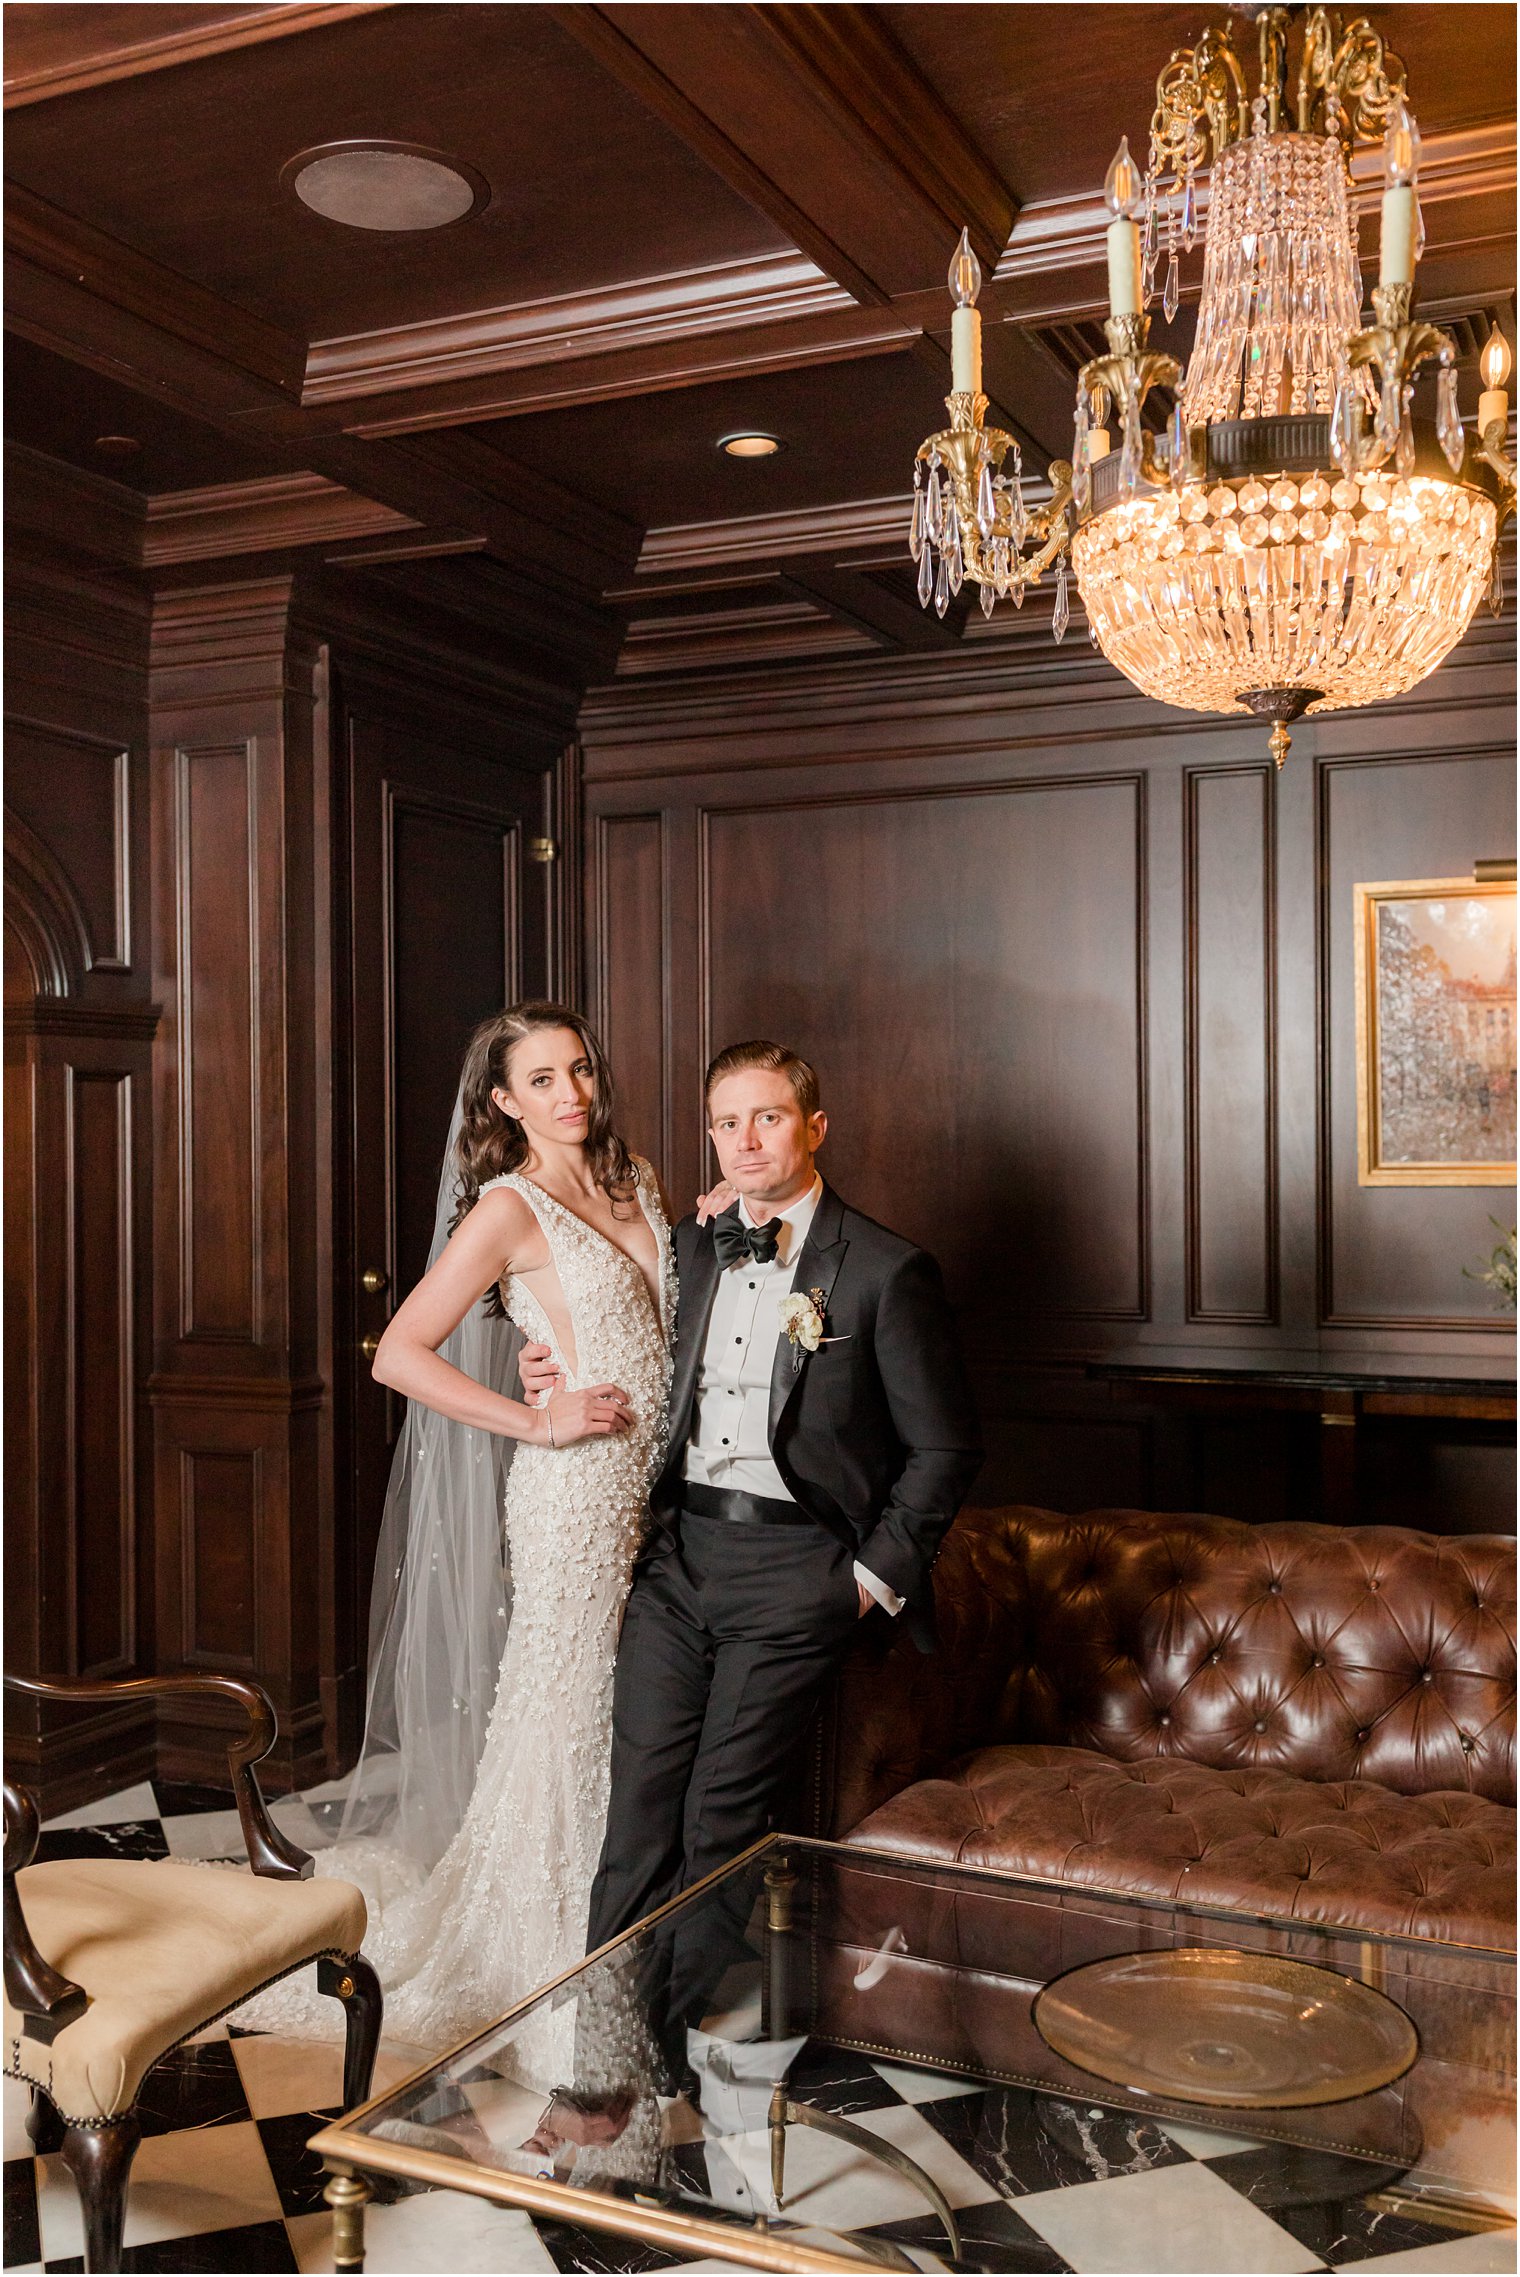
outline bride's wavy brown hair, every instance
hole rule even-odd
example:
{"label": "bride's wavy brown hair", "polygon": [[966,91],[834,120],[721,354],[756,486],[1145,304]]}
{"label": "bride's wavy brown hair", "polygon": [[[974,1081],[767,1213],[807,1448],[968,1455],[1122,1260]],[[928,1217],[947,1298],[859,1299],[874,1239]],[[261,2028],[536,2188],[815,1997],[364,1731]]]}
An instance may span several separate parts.
{"label": "bride's wavy brown hair", "polygon": [[465,1056],[461,1080],[461,1125],[455,1149],[459,1196],[450,1227],[451,1233],[476,1204],[482,1187],[492,1178],[520,1169],[531,1151],[523,1125],[498,1107],[491,1094],[494,1089],[510,1090],[510,1062],[517,1046],[532,1034],[562,1028],[575,1033],[593,1070],[594,1086],[584,1146],[594,1177],[612,1201],[615,1213],[634,1199],[637,1180],[630,1151],[613,1124],[613,1082],[606,1056],[593,1030],[577,1011],[549,1001],[527,1001],[512,1005],[482,1023],[473,1034]]}

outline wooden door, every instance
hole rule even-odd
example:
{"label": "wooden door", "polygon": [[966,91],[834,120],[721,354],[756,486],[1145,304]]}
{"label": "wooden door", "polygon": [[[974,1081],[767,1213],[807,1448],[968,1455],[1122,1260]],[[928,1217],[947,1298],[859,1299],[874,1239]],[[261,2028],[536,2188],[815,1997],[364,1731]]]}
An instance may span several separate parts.
{"label": "wooden door", "polygon": [[[335,1577],[350,1609],[352,1663],[363,1669],[375,1544],[403,1402],[374,1383],[369,1358],[388,1317],[426,1268],[444,1151],[466,1042],[476,1023],[515,999],[547,992],[550,895],[547,838],[551,777],[478,725],[451,727],[402,715],[361,688],[348,687],[340,707],[341,785],[347,800],[348,892],[347,1020],[338,1006],[337,1033],[350,1036],[345,1100],[335,1101],[334,1357],[338,1391],[337,1542],[349,1544],[348,1574]],[[352,1737],[353,1685],[339,1719]]]}

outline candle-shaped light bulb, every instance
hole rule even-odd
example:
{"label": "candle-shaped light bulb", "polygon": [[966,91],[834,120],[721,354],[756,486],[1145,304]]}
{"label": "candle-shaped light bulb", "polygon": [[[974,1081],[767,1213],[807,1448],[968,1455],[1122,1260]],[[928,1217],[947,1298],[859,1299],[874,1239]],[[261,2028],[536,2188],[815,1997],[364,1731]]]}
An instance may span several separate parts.
{"label": "candle-shaped light bulb", "polygon": [[1381,212],[1380,265],[1379,283],[1383,286],[1411,284],[1413,280],[1419,222],[1415,185],[1420,145],[1419,131],[1401,96],[1396,96],[1389,106],[1384,143],[1384,189]]}
{"label": "candle-shaped light bulb", "polygon": [[951,332],[953,392],[975,395],[981,390],[981,318],[974,305],[983,279],[980,265],[970,243],[968,231],[964,227],[948,272],[949,287],[954,304]]}
{"label": "candle-shaped light bulb", "polygon": [[1108,278],[1111,314],[1116,317],[1138,315],[1141,307],[1140,286],[1141,273],[1140,230],[1133,216],[1140,201],[1143,187],[1139,171],[1128,150],[1127,138],[1122,140],[1108,171],[1104,190],[1105,200],[1114,217],[1107,229]]}
{"label": "candle-shaped light bulb", "polygon": [[1384,181],[1388,187],[1411,186],[1416,178],[1421,145],[1417,125],[1402,96],[1395,95],[1388,107],[1383,148]]}
{"label": "candle-shaped light bulb", "polygon": [[1508,400],[1505,387],[1512,368],[1512,355],[1507,341],[1495,323],[1479,357],[1480,372],[1484,383],[1484,391],[1480,397],[1477,425],[1480,439],[1494,423],[1508,426]]}
{"label": "candle-shaped light bulb", "polygon": [[958,308],[975,306],[982,282],[982,270],[970,243],[968,230],[964,227],[947,275],[952,298]]}
{"label": "candle-shaped light bulb", "polygon": [[1480,372],[1486,389],[1495,390],[1504,388],[1512,370],[1512,356],[1508,343],[1495,323],[1479,358]]}
{"label": "candle-shaped light bulb", "polygon": [[1121,141],[1105,177],[1104,191],[1105,201],[1113,215],[1131,218],[1140,204],[1143,188],[1140,172],[1131,155],[1126,136]]}

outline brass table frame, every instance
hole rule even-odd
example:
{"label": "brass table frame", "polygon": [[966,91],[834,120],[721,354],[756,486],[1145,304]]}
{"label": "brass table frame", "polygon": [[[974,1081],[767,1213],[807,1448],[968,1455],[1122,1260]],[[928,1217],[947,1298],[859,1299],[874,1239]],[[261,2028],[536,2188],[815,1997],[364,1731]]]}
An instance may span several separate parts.
{"label": "brass table frame", "polygon": [[[556,2180],[483,2165],[442,2152],[396,2143],[358,2131],[364,2120],[485,2037],[495,2034],[619,1948],[767,1854],[765,1936],[761,1957],[762,2030],[766,2038],[785,2037],[798,1954],[793,1941],[796,1855],[830,1852],[862,1865],[922,1867],[928,1862],[816,1838],[769,1835],[512,2007],[484,2033],[475,2034],[310,2138],[308,2148],[324,2161],[331,2178],[324,2193],[334,2219],[334,2266],[340,2272],[364,2269],[364,2208],[375,2193],[365,2173],[450,2189],[537,2214],[622,2235],[692,2258],[718,2257],[751,2269],[858,2277],[864,2265],[858,2253],[833,2252],[790,2231],[772,2229],[765,2213],[743,2226],[672,2208],[653,2195],[605,2196]],[[935,2212],[946,2232],[952,2262],[959,2262],[960,2239],[953,2211],[934,2181],[906,2154],[841,2117],[796,2102],[780,2081],[773,2088],[768,2115],[772,2189],[777,2211],[783,2206],[787,2128],[800,2125],[850,2144],[903,2176]],[[1146,1909],[1159,1903],[1130,1893],[1076,1890],[1057,1880],[972,1869],[972,1878]],[[1238,1919],[1266,1929],[1348,1935],[1331,1924],[1291,1922],[1245,1913]],[[830,2035],[828,2044],[920,2063],[915,2053]],[[885,2240],[872,2239],[877,2267],[912,2269],[909,2258]],[[1381,1939],[1362,1940],[1360,1973],[1367,1982],[1378,1982]],[[1512,2217],[1466,2212],[1455,2225],[1472,2230],[1501,2226]],[[1135,2106],[1095,2079],[1082,2093],[1125,2110]],[[989,2082],[1064,2091],[1017,2075],[982,2073]],[[1185,1911],[1229,1924],[1231,1909],[1190,1905]],[[1166,2115],[1208,2125],[1206,2110],[1166,2107]],[[1513,1955],[1474,1948],[1474,1958],[1513,1962]],[[954,1870],[935,1860],[935,1871]]]}

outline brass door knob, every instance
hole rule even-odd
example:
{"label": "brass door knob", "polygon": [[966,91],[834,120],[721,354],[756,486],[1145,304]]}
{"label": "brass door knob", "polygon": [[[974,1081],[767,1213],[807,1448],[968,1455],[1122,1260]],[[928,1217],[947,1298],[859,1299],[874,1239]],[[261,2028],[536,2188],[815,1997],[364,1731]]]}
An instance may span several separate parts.
{"label": "brass door knob", "polygon": [[368,1335],[360,1340],[359,1349],[361,1355],[368,1359],[372,1359],[378,1351],[381,1339],[375,1335]]}
{"label": "brass door knob", "polygon": [[388,1286],[388,1275],[384,1270],[377,1268],[368,1268],[361,1274],[361,1288],[367,1293],[372,1295],[382,1293]]}

